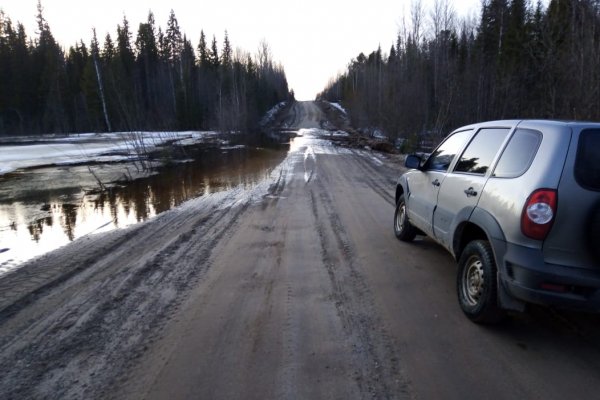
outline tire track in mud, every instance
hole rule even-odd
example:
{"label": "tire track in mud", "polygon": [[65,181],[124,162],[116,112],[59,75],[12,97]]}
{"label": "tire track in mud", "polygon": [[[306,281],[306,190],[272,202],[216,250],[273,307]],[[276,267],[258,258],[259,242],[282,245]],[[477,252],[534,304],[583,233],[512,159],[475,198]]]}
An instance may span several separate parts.
{"label": "tire track in mud", "polygon": [[[74,257],[54,257],[50,255],[45,255],[40,259],[30,262],[10,275],[3,277],[0,285],[0,289],[3,293],[0,303],[0,325],[12,316],[58,286],[87,269],[97,261],[97,253],[98,249],[94,246],[90,246],[84,253]],[[114,235],[114,239],[103,246],[102,250],[107,253],[115,252],[137,234],[138,227],[134,227],[125,234],[121,236]],[[62,266],[59,271],[43,272],[44,267],[59,263]],[[19,292],[11,292],[11,287],[19,287]],[[28,265],[36,265],[37,268],[32,268]],[[4,341],[0,340],[0,348]]]}
{"label": "tire track in mud", "polygon": [[[333,299],[344,330],[351,340],[356,371],[354,376],[363,398],[388,399],[411,398],[410,385],[402,375],[399,357],[396,352],[390,336],[387,332],[376,312],[372,293],[364,277],[360,271],[354,247],[346,232],[339,216],[335,211],[333,200],[323,182],[319,181],[318,190],[310,189],[310,197],[312,212],[317,223],[317,232],[320,238],[322,261],[327,270],[333,291]],[[334,237],[336,243],[330,243],[327,237]]]}
{"label": "tire track in mud", "polygon": [[[20,287],[21,295],[4,296],[0,304],[0,324],[25,307],[67,281],[76,276],[81,280],[86,271],[92,267],[96,271],[99,265],[105,264],[103,257],[108,254],[119,254],[125,260],[130,258],[128,254],[131,250],[127,245],[133,246],[137,243],[143,243],[144,247],[152,249],[159,248],[163,244],[165,236],[155,234],[154,230],[150,228],[161,224],[160,230],[166,233],[177,231],[186,223],[187,219],[176,218],[163,222],[165,218],[161,215],[154,220],[151,225],[140,225],[129,227],[121,232],[116,231],[106,234],[105,239],[101,236],[94,236],[95,241],[90,237],[80,239],[90,241],[84,246],[80,246],[77,253],[60,250],[46,255],[25,265],[12,275],[4,277],[0,282],[0,291],[15,285]],[[96,274],[93,279],[98,279]],[[46,268],[49,272],[43,272]],[[57,264],[61,268],[56,268]]]}
{"label": "tire track in mud", "polygon": [[[112,388],[124,380],[125,374],[149,345],[158,338],[160,332],[185,297],[185,293],[198,282],[211,266],[209,258],[216,244],[225,237],[248,207],[247,203],[238,206],[219,210],[211,209],[203,215],[190,219],[187,213],[174,221],[174,227],[163,227],[172,231],[178,229],[183,231],[157,250],[155,254],[124,270],[119,270],[118,266],[109,266],[109,271],[91,271],[88,280],[98,279],[98,274],[108,275],[98,284],[90,285],[87,293],[80,293],[71,300],[66,300],[54,310],[15,334],[2,344],[0,368],[5,372],[0,379],[0,392],[3,398],[66,398],[111,397],[106,388]],[[44,301],[43,290],[4,314],[5,320],[27,313],[27,307],[30,303]],[[132,240],[133,231],[123,243],[115,244],[114,248],[143,243],[157,230],[155,226],[137,240]],[[74,271],[62,280],[65,285],[81,271]],[[156,238],[147,242],[146,249],[152,248],[161,241]],[[27,345],[18,345],[23,336],[28,336]],[[85,269],[96,270],[99,265],[90,265]],[[44,290],[61,284],[55,283]]]}
{"label": "tire track in mud", "polygon": [[[381,184],[379,179],[365,179],[364,182],[377,194],[384,200],[391,205],[395,207],[395,203],[394,194],[390,194],[390,188],[395,187],[396,182],[388,176],[383,173],[381,169],[377,169],[363,156],[353,150],[353,157],[356,162],[356,166],[362,170],[365,176],[370,178],[377,176],[390,183],[390,186],[386,188]],[[391,173],[396,171],[390,171]]]}
{"label": "tire track in mud", "polygon": [[[116,273],[129,274],[130,270],[121,271],[113,265],[114,258],[118,259],[122,256],[126,258],[119,264],[124,264],[131,259],[127,255],[131,247],[135,247],[137,243],[144,243],[146,249],[160,247],[159,241],[154,236],[152,229],[143,229],[139,228],[123,236],[119,235],[112,235],[109,243],[104,243],[99,246],[91,246],[87,251],[93,255],[82,257],[68,253],[64,255],[60,253],[56,259],[46,257],[43,261],[49,265],[67,262],[68,266],[56,272],[62,275],[31,293],[18,300],[0,313],[2,317],[0,323],[4,323],[27,306],[40,298],[44,298],[45,303],[51,302],[53,306],[58,307],[65,297],[67,291],[69,295],[76,294],[71,292],[76,283],[88,283],[92,280],[100,280]],[[51,291],[62,284],[65,284],[57,299],[53,299]],[[107,261],[99,253],[99,248],[104,256],[111,254],[116,255]],[[37,262],[21,270],[36,270]],[[174,220],[173,225],[179,226]],[[0,347],[4,347],[4,341]],[[73,265],[74,269],[69,269]],[[63,273],[66,268],[67,272]]]}

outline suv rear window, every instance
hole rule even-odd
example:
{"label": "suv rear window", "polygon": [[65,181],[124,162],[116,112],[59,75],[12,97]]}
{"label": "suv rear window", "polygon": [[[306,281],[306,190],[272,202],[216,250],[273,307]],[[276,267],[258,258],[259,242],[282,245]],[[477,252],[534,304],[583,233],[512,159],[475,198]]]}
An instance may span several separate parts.
{"label": "suv rear window", "polygon": [[525,173],[530,166],[536,154],[542,139],[542,134],[538,131],[518,128],[511,138],[502,155],[495,169],[493,176],[501,178],[514,178],[520,176]]}
{"label": "suv rear window", "polygon": [[577,155],[575,166],[575,177],[578,183],[584,188],[596,191],[600,191],[600,161],[600,129],[589,129],[581,132],[579,139]]}

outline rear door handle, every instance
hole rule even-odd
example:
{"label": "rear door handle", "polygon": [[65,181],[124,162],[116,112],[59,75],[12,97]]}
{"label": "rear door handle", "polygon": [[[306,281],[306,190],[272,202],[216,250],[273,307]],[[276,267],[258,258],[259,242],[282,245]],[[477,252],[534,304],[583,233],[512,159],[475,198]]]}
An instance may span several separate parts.
{"label": "rear door handle", "polygon": [[433,183],[431,184],[437,187],[441,186],[440,185],[440,183],[438,179],[436,179],[430,183]]}
{"label": "rear door handle", "polygon": [[464,193],[469,197],[477,196],[477,192],[472,188],[474,187],[467,188],[469,189],[464,190]]}

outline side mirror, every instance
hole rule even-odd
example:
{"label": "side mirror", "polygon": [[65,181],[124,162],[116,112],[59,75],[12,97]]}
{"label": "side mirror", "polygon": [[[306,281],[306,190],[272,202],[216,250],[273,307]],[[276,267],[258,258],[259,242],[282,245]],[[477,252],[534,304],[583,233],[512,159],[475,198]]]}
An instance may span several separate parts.
{"label": "side mirror", "polygon": [[420,169],[422,160],[419,156],[415,155],[408,155],[405,161],[405,167],[409,168],[410,169]]}

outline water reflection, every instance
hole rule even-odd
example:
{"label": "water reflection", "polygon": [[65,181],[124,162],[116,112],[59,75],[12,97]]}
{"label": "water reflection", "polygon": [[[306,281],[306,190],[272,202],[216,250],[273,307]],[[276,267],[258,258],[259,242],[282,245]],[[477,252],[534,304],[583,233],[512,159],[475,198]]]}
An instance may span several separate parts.
{"label": "water reflection", "polygon": [[[147,219],[176,206],[189,199],[240,186],[249,189],[269,176],[270,172],[285,158],[287,149],[236,148],[227,150],[220,149],[198,150],[196,154],[189,154],[196,160],[161,168],[156,175],[134,181],[95,195],[84,195],[82,191],[74,196],[71,188],[57,192],[53,190],[49,193],[36,188],[35,196],[25,196],[28,200],[14,202],[0,201],[0,248],[9,250],[0,253],[0,274],[28,259],[54,249],[86,234],[121,228]],[[0,184],[5,191],[11,180],[4,180]]]}

